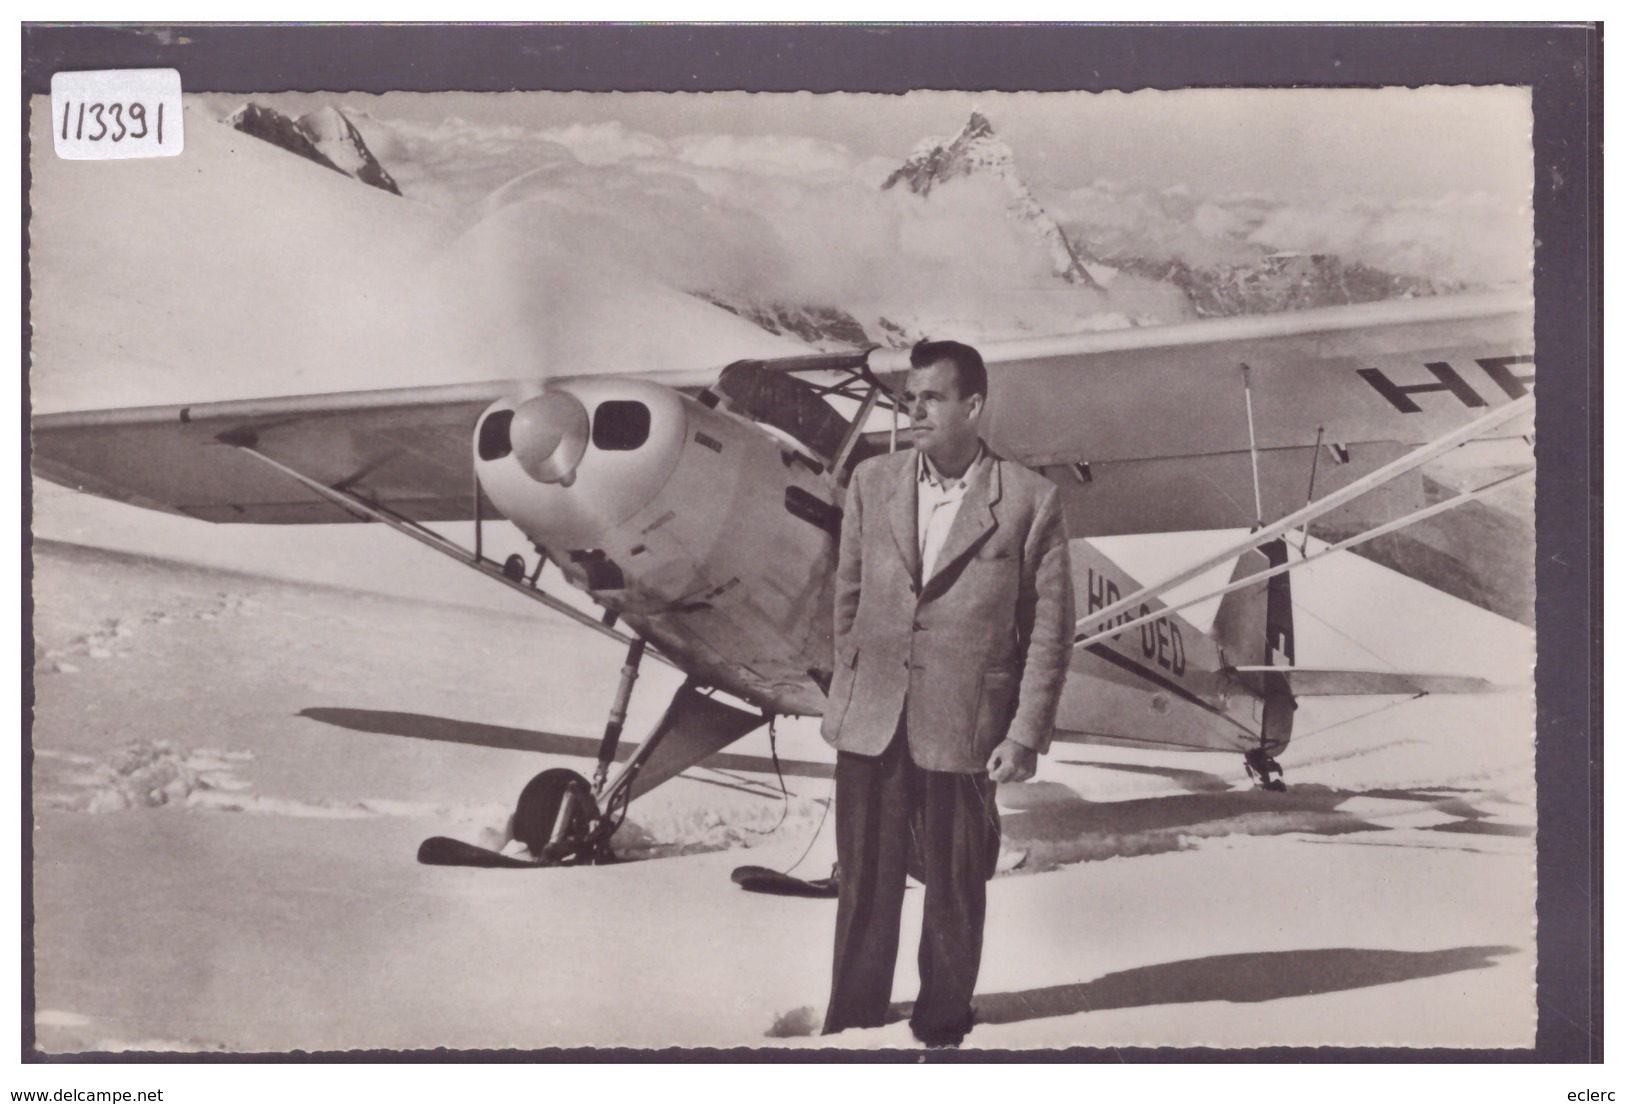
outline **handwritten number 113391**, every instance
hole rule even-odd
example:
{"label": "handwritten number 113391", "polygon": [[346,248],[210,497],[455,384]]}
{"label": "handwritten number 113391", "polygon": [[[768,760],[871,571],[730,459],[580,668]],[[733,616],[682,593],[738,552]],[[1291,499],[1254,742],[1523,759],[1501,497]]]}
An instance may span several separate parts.
{"label": "handwritten number 113391", "polygon": [[147,106],[141,102],[104,104],[100,102],[68,101],[63,104],[60,135],[62,139],[121,142],[125,139],[143,140],[153,135],[158,145],[163,145],[164,104],[159,102],[150,114]]}

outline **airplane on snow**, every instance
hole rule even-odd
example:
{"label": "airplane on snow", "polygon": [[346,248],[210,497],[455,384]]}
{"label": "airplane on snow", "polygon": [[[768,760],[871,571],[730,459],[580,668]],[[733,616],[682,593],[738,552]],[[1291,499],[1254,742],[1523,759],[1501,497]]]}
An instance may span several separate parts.
{"label": "airplane on snow", "polygon": [[[899,394],[907,351],[875,350],[734,363],[717,372],[563,377],[40,415],[33,419],[33,471],[76,490],[208,522],[269,524],[382,523],[627,646],[627,657],[591,781],[572,770],[543,770],[522,789],[511,832],[543,866],[604,860],[630,801],[778,716],[821,714],[832,672],[832,582],[845,489],[854,464],[877,452],[909,446]],[[1534,472],[1532,304],[1524,294],[1492,292],[983,345],[990,385],[981,431],[993,449],[1041,472],[1062,490],[1080,618],[1055,739],[1238,753],[1258,783],[1276,790],[1299,696],[1478,692],[1494,688],[1480,678],[1297,667],[1288,571],[1317,557],[1440,516]],[[1246,539],[1149,588],[1088,541],[1097,536],[1249,527]],[[653,654],[687,676],[655,728],[614,769],[627,705],[641,660]],[[1162,601],[1167,591],[1233,558],[1237,564],[1208,633]],[[498,563],[483,553],[483,523],[502,519],[518,527],[537,552]],[[978,519],[962,514],[935,571],[942,577],[963,570],[982,538]],[[1448,454],[1480,479],[1451,498],[1424,492],[1423,468]],[[547,593],[540,576],[548,563],[604,611],[596,618]],[[419,858],[433,862],[482,861],[454,841],[427,840]],[[1306,557],[1308,528],[1330,520],[1353,535]],[[428,525],[473,520],[474,547],[462,547]]]}

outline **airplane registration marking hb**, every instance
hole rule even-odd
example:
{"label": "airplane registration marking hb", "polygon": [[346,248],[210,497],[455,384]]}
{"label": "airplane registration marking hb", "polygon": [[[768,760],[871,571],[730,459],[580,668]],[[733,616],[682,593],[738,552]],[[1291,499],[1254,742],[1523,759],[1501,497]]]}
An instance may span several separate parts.
{"label": "airplane registration marking hb", "polygon": [[[1425,363],[1435,381],[1403,385],[1391,381],[1384,372],[1375,368],[1360,369],[1356,373],[1401,413],[1419,413],[1423,409],[1409,396],[1435,392],[1448,392],[1468,408],[1481,408],[1490,405],[1447,361]],[[1511,365],[1534,363],[1533,357],[1527,354],[1474,359],[1491,381],[1511,399],[1517,399],[1528,393],[1528,384],[1534,383],[1535,373],[1519,374],[1512,372]]]}
{"label": "airplane registration marking hb", "polygon": [[[1139,627],[1141,656],[1178,676],[1183,676],[1187,667],[1183,638],[1177,623],[1164,615]],[[1087,611],[1092,612],[1114,604],[1122,597],[1116,582],[1091,567],[1087,571]],[[1124,611],[1098,627],[1098,632],[1106,632],[1114,624],[1121,624],[1153,612],[1149,605],[1142,603],[1138,612]],[[1115,642],[1122,636],[1120,632],[1110,638]]]}

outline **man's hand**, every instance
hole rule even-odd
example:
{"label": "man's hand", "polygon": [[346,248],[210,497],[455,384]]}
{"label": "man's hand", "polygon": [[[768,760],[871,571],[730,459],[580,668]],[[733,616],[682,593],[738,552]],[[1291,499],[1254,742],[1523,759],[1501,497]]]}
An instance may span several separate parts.
{"label": "man's hand", "polygon": [[1037,753],[1024,745],[1006,738],[994,750],[987,763],[987,768],[992,781],[999,783],[1018,783],[1030,779],[1036,771]]}

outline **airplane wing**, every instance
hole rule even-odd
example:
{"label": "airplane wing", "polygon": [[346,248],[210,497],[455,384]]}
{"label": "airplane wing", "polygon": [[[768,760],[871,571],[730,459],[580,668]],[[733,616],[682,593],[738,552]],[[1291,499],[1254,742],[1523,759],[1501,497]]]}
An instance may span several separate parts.
{"label": "airplane wing", "polygon": [[[1388,302],[1015,342],[985,349],[990,387],[983,432],[996,451],[1035,468],[1073,470],[1062,480],[1072,537],[1251,526],[1256,519],[1249,448],[1249,384],[1266,522],[1305,505],[1318,437],[1323,449],[1316,476],[1316,495],[1344,485],[1395,457],[1527,392],[1534,376],[1532,301],[1519,291]],[[888,351],[869,358],[876,373],[906,369],[906,352]],[[1527,418],[1500,429],[1502,438],[1533,433]]]}
{"label": "airplane wing", "polygon": [[[1250,435],[1257,440],[1259,490],[1265,519],[1285,516],[1305,503],[1313,476],[1316,498],[1348,484],[1408,451],[1526,393],[1533,384],[1532,305],[1522,293],[1485,293],[988,345],[990,391],[984,433],[999,452],[1045,471],[1059,486],[1073,537],[1248,527],[1256,520]],[[475,515],[470,439],[479,410],[523,383],[496,382],[41,416],[33,424],[34,469],[47,479],[107,497],[213,521],[280,523],[347,521],[351,516],[220,444],[221,434],[253,434],[259,451],[323,482],[354,491],[417,521],[467,520]],[[1490,541],[1471,518],[1458,518],[1369,551],[1373,558],[1489,609],[1527,622],[1532,613],[1532,571],[1512,570],[1483,548],[1508,548],[1506,530],[1532,533],[1532,516],[1497,510]],[[1330,533],[1385,523],[1425,505],[1436,482],[1422,469],[1362,496],[1316,523]],[[907,352],[879,349],[869,355],[869,369],[894,385]],[[1525,415],[1501,426],[1497,443],[1527,450],[1534,419]],[[688,372],[644,377],[692,391],[708,381]],[[820,357],[765,362],[786,372],[816,371]]]}
{"label": "airplane wing", "polygon": [[[1525,292],[1508,291],[1389,302],[1016,342],[984,349],[990,379],[984,434],[998,452],[1044,471],[1060,486],[1070,535],[1078,537],[1250,527],[1285,516],[1316,498],[1346,486],[1409,451],[1529,392],[1534,386],[1533,303]],[[1356,550],[1357,554],[1528,625],[1533,619],[1533,503],[1482,503],[1432,518]],[[1483,440],[1425,467],[1353,500],[1315,523],[1314,534],[1333,540],[1391,521],[1437,501],[1442,483],[1462,489],[1489,483],[1494,473],[1533,463],[1534,415],[1512,419]],[[869,358],[876,374],[906,369],[906,353],[888,351]],[[1258,446],[1256,505],[1249,429]]]}
{"label": "airplane wing", "polygon": [[[154,510],[217,522],[284,524],[353,522],[361,519],[229,446],[251,438],[257,451],[325,485],[347,490],[417,522],[463,521],[475,519],[472,440],[479,413],[502,396],[535,393],[540,381],[497,380],[473,383],[35,415],[32,421],[32,464],[35,475],[76,490]],[[715,372],[678,370],[638,375],[693,396],[717,379]],[[812,356],[781,361],[790,370],[820,370],[847,357]],[[502,514],[481,494],[480,517],[497,518]]]}
{"label": "airplane wing", "polygon": [[[34,418],[32,436],[34,473],[61,485],[147,508],[211,521],[281,524],[355,521],[359,519],[220,441],[223,434],[239,439],[252,434],[258,450],[332,486],[344,487],[419,522],[465,520],[474,517],[471,439],[478,413],[517,384],[500,382],[45,415]],[[487,501],[484,516],[499,516]]]}
{"label": "airplane wing", "polygon": [[[1405,452],[1526,391],[1532,383],[1532,305],[1518,292],[1371,304],[988,345],[990,395],[983,431],[997,451],[1052,474],[1060,484],[1073,537],[1244,527],[1255,521],[1246,386],[1251,387],[1264,515],[1281,516],[1304,504],[1313,468],[1317,495],[1338,489]],[[326,504],[278,499],[273,477],[195,454],[233,427],[254,429],[266,451],[324,479],[374,493],[422,520],[470,516],[468,442],[477,411],[518,383],[496,382],[41,416],[34,421],[35,469],[51,480],[110,497],[215,520],[266,521],[338,520]],[[1416,507],[1425,492],[1422,474],[1363,497],[1325,520],[1329,526],[1380,523]],[[869,367],[883,378],[906,369],[906,351],[875,350]],[[689,372],[638,375],[692,391],[710,380]],[[824,357],[767,361],[784,372],[812,370]],[[1527,418],[1499,431],[1513,439],[1533,432]]]}

